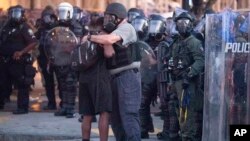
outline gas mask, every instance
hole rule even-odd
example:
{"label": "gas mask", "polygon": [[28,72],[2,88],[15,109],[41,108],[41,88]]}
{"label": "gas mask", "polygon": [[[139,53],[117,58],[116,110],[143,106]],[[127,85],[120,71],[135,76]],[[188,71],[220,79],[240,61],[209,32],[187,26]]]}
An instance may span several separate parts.
{"label": "gas mask", "polygon": [[44,15],[42,18],[43,21],[45,25],[49,27],[53,25],[53,23],[54,25],[56,21],[55,17],[52,17],[52,15]]}
{"label": "gas mask", "polygon": [[106,32],[109,33],[113,32],[117,27],[119,23],[117,20],[116,16],[114,15],[109,14],[105,14],[104,16],[104,20],[103,27]]}
{"label": "gas mask", "polygon": [[176,21],[176,29],[179,33],[181,36],[186,37],[190,35],[193,28],[192,23],[189,19],[183,18],[179,19]]}
{"label": "gas mask", "polygon": [[20,7],[16,7],[12,8],[9,12],[9,14],[10,22],[13,24],[20,24],[23,20],[24,13],[24,9]]}

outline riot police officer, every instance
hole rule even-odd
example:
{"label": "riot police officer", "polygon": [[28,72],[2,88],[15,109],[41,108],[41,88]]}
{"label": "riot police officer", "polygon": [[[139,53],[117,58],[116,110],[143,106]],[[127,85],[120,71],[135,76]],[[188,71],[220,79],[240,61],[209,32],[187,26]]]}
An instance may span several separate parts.
{"label": "riot police officer", "polygon": [[[140,110],[139,109],[140,115],[140,119],[141,125],[140,123],[141,131],[141,138],[149,138],[149,136],[148,132],[154,132],[153,122],[151,117],[150,114],[151,95],[154,92],[150,91],[150,86],[148,86],[148,82],[151,77],[150,77],[148,72],[149,72],[151,66],[149,67],[141,67],[141,78],[142,92],[142,96]],[[137,44],[139,47],[140,48],[152,48],[144,41],[147,39],[148,31],[148,20],[144,15],[138,15],[141,13],[132,12],[131,14],[131,10],[132,11],[138,10],[134,8],[135,9],[130,9],[128,13],[128,19],[132,19],[131,23],[134,28],[135,28],[138,38]],[[136,15],[136,17],[129,17],[133,15]]]}
{"label": "riot police officer", "polygon": [[[47,54],[50,54],[49,58],[51,63],[55,69],[55,72],[60,85],[59,84],[59,89],[62,93],[62,100],[63,98],[62,108],[55,112],[55,116],[65,116],[68,118],[73,118],[75,115],[75,100],[77,91],[76,90],[77,77],[75,71],[71,68],[70,59],[70,52],[76,45],[78,41],[77,41],[76,37],[72,31],[70,30],[71,22],[73,15],[73,6],[67,2],[63,2],[58,5],[58,26],[49,32],[46,38],[46,42],[48,46],[51,46],[45,49],[48,51],[52,51]],[[53,44],[48,43],[52,40]],[[54,38],[54,36],[56,36],[59,38]],[[60,31],[60,34],[56,34],[59,33]]]}
{"label": "riot police officer", "polygon": [[[41,72],[43,76],[45,84],[45,88],[47,99],[48,97],[48,102],[47,106],[43,107],[44,110],[55,110],[56,108],[55,90],[54,75],[54,70],[53,66],[47,66],[49,65],[49,61],[46,56],[45,53],[44,48],[45,42],[44,40],[49,30],[55,27],[57,23],[57,18],[54,11],[52,7],[47,6],[42,12],[41,17],[41,22],[39,27],[36,33],[35,34],[36,37],[39,41],[39,55],[37,59],[40,69],[41,67]],[[59,92],[59,96],[60,98],[62,97],[61,94],[60,96],[61,92]]]}
{"label": "riot police officer", "polygon": [[164,115],[163,120],[164,120],[163,124],[163,128],[161,132],[157,133],[157,138],[161,140],[169,140],[170,135],[172,137],[178,135],[179,129],[179,123],[178,118],[175,111],[176,109],[176,105],[178,105],[178,100],[176,94],[173,93],[168,89],[167,88],[172,85],[172,81],[170,77],[170,74],[168,70],[165,56],[170,50],[171,45],[175,42],[178,37],[178,33],[175,29],[176,26],[174,22],[172,16],[171,18],[167,18],[166,27],[166,39],[160,43],[157,47],[158,49],[157,53],[157,57],[158,63],[157,61],[158,75],[158,81],[159,95],[162,96],[161,99],[164,102],[160,104],[162,104],[164,108],[163,109]]}
{"label": "riot police officer", "polygon": [[86,31],[81,24],[81,23],[80,19],[81,21],[83,14],[82,16],[82,11],[79,7],[75,6],[73,8],[73,17],[72,17],[70,29],[72,30],[77,37],[79,37],[79,39],[84,35],[86,34]]}
{"label": "riot police officer", "polygon": [[29,86],[34,82],[34,78],[36,71],[32,66],[32,59],[29,52],[36,47],[37,41],[35,37],[33,32],[30,27],[26,22],[24,15],[25,11],[23,7],[18,5],[10,9],[9,14],[10,19],[8,23],[4,26],[0,36],[1,38],[0,55],[1,59],[0,63],[1,67],[0,74],[1,78],[0,87],[1,87],[0,94],[1,99],[6,90],[6,86],[9,79],[11,79],[15,86],[17,86],[18,91],[17,102],[17,109],[12,114],[24,114],[28,113],[29,103]]}
{"label": "riot police officer", "polygon": [[136,8],[130,8],[128,11],[127,18],[128,16],[128,20],[127,20],[130,24],[133,20],[134,19],[138,16],[140,16],[145,17],[145,16],[144,12],[140,9]]}
{"label": "riot police officer", "polygon": [[[230,123],[235,124],[242,124],[246,121],[247,117],[247,92],[247,73],[246,73],[248,69],[247,62],[249,55],[246,53],[238,53],[238,52],[234,54],[232,64],[232,82],[234,86],[234,92],[232,100],[233,102],[231,110],[231,115],[229,115],[233,118],[231,119]],[[234,26],[235,30],[235,41],[238,43],[244,43],[248,41],[248,32],[249,26],[248,17],[242,14],[241,14],[236,17]]]}
{"label": "riot police officer", "polygon": [[[202,125],[203,98],[203,93],[199,82],[201,73],[204,71],[204,55],[203,48],[201,42],[197,39],[191,34],[193,29],[193,19],[191,15],[187,12],[183,12],[174,18],[176,24],[176,28],[180,35],[180,36],[171,47],[169,52],[167,56],[168,60],[168,68],[170,72],[173,83],[169,88],[172,93],[177,94],[178,100],[179,101],[178,105],[179,109],[176,115],[179,115],[179,122],[181,134],[182,141],[201,141]],[[180,140],[179,134],[171,134],[176,136],[170,136],[170,140]]]}
{"label": "riot police officer", "polygon": [[137,33],[138,38],[140,41],[144,41],[147,40],[148,34],[148,20],[145,16],[141,15],[136,17],[132,20],[132,22],[131,23],[135,29]]}
{"label": "riot police officer", "polygon": [[[142,72],[142,102],[140,107],[140,111],[141,127],[142,128],[141,135],[142,138],[148,138],[149,136],[148,132],[154,132],[154,130],[152,118],[150,114],[150,105],[156,100],[157,96],[157,66],[156,64],[146,69]],[[165,30],[165,20],[162,16],[158,15],[151,15],[149,18],[149,24],[148,37],[146,41],[147,42],[154,52],[156,52],[156,48],[161,41],[164,40],[165,36],[164,34]]]}

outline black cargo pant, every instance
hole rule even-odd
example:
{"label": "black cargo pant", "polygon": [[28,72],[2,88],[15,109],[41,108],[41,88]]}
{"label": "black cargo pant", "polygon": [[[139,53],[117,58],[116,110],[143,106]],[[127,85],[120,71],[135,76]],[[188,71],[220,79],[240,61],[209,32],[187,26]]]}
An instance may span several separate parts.
{"label": "black cargo pant", "polygon": [[[43,76],[45,84],[45,87],[46,95],[48,99],[48,106],[52,106],[52,107],[56,106],[55,91],[54,74],[54,70],[53,66],[50,66],[49,70],[47,69],[48,65],[48,60],[45,55],[41,54],[37,59],[40,69],[41,67],[41,72]],[[59,96],[61,99],[60,93],[59,91]]]}
{"label": "black cargo pant", "polygon": [[28,110],[29,106],[29,88],[30,84],[24,84],[22,80],[24,79],[25,75],[25,65],[27,64],[18,63],[11,61],[7,61],[9,62],[4,62],[0,63],[0,80],[1,78],[0,85],[0,105],[4,105],[3,101],[7,93],[8,95],[9,91],[9,85],[11,85],[10,81],[11,82],[13,82],[13,84],[17,87],[18,91],[17,100],[17,109]]}
{"label": "black cargo pant", "polygon": [[60,85],[59,86],[59,91],[61,91],[62,95],[62,102],[63,100],[62,106],[62,110],[64,110],[68,113],[74,113],[75,101],[76,96],[77,92],[76,86],[77,84],[77,79],[76,72],[73,70],[72,70],[70,65],[66,66],[55,66],[55,71],[57,79]]}
{"label": "black cargo pant", "polygon": [[154,130],[154,128],[150,110],[150,106],[153,100],[156,98],[157,94],[157,73],[156,68],[157,67],[153,68],[142,70],[142,96],[141,103],[139,111],[140,115],[141,128],[141,132],[153,132]]}

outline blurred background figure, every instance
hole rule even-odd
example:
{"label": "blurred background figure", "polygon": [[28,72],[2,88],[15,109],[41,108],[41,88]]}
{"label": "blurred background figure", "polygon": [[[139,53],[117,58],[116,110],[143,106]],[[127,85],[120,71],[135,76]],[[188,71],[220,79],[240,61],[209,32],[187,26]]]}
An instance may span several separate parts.
{"label": "blurred background figure", "polygon": [[30,85],[34,83],[34,77],[36,73],[36,69],[32,67],[33,61],[29,52],[35,48],[37,41],[31,28],[26,22],[25,11],[23,7],[19,5],[17,5],[10,8],[8,12],[8,16],[9,20],[8,21],[1,31],[0,48],[1,66],[0,73],[1,81],[0,88],[1,86],[0,95],[0,99],[1,109],[4,105],[3,100],[6,95],[10,95],[11,90],[12,86],[12,82],[16,86],[18,90],[17,103],[17,109],[12,114],[24,114],[28,113],[29,109],[29,93]]}

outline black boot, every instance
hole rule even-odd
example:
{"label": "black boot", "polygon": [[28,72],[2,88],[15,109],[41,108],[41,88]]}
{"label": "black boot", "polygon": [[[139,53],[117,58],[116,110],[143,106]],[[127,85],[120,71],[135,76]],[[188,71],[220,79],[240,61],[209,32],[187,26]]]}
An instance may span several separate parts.
{"label": "black boot", "polygon": [[1,105],[0,103],[0,110],[3,110],[4,109],[4,105]]}
{"label": "black boot", "polygon": [[149,136],[148,132],[144,131],[144,133],[142,130],[141,135],[141,139],[148,139],[149,137]]}
{"label": "black boot", "polygon": [[56,105],[51,105],[47,104],[49,105],[43,107],[43,110],[56,110],[56,108],[57,110]]}
{"label": "black boot", "polygon": [[161,132],[157,133],[157,139],[161,140],[170,141],[170,138],[168,133],[163,131],[164,132]]}
{"label": "black boot", "polygon": [[56,116],[67,116],[67,113],[65,109],[61,109],[59,110],[53,114]]}
{"label": "black boot", "polygon": [[83,115],[81,115],[78,119],[79,122],[82,122],[83,120]]}
{"label": "black boot", "polygon": [[27,114],[28,112],[28,110],[24,109],[18,109],[14,111],[13,110],[13,114]]}
{"label": "black boot", "polygon": [[74,118],[75,117],[75,113],[74,110],[67,110],[67,113],[66,118]]}

